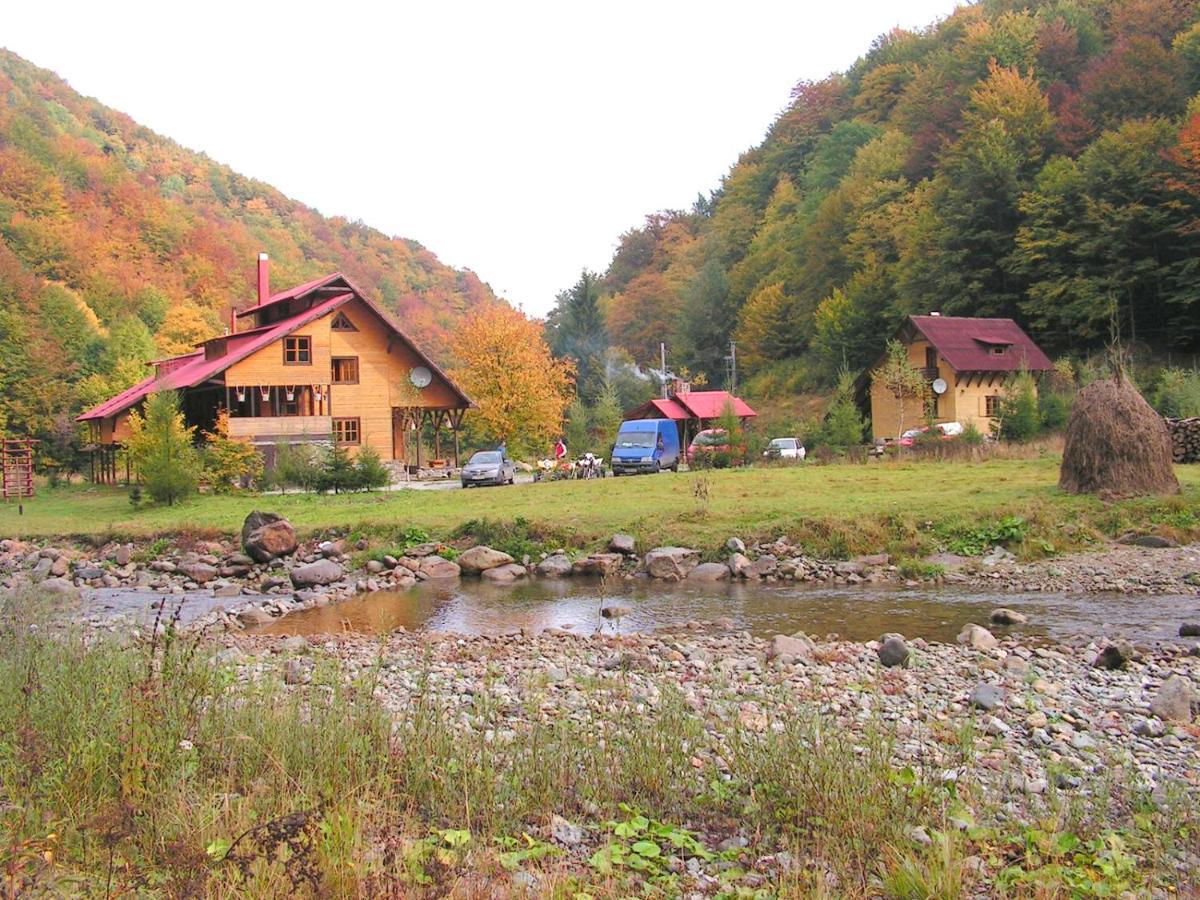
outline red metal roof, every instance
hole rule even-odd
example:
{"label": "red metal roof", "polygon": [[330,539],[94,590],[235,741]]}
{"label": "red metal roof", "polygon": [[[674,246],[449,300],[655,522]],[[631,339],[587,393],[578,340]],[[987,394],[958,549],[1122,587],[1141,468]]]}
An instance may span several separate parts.
{"label": "red metal roof", "polygon": [[[217,358],[206,359],[204,349],[160,362],[158,373],[79,416],[77,422],[111,417],[133,406],[151,393],[195,387],[223,372],[230,366],[297,329],[335,310],[357,296],[389,328],[438,376],[446,382],[467,407],[474,403],[391,320],[376,304],[347,283],[352,291],[327,299],[304,311],[269,325],[212,339],[206,343],[226,341],[226,352]],[[331,282],[342,276],[335,275],[302,286],[272,298],[289,299],[311,290],[313,286]]]}
{"label": "red metal roof", "polygon": [[743,401],[724,391],[709,391],[699,392],[694,391],[685,393],[677,393],[668,399],[653,399],[627,412],[625,418],[651,418],[660,417],[678,421],[694,419],[717,419],[723,414],[727,404],[732,403],[735,415],[741,418],[755,417],[757,413]]}
{"label": "red metal roof", "polygon": [[235,313],[239,319],[259,312],[278,303],[294,299],[328,286],[340,279],[347,288],[362,295],[341,273],[337,272],[271,295],[267,300],[260,304],[254,304]]}
{"label": "red metal roof", "polygon": [[724,414],[727,405],[732,404],[735,415],[739,418],[755,417],[757,413],[742,400],[723,390],[721,391],[693,391],[676,394],[674,398],[687,409],[692,417],[702,419],[715,419]]}
{"label": "red metal roof", "polygon": [[[956,372],[1011,371],[1021,370],[1040,371],[1053,369],[1052,362],[1014,320],[1006,318],[983,318],[936,316],[910,316],[910,324],[930,342]],[[1008,348],[1001,355],[992,351],[997,347]]]}

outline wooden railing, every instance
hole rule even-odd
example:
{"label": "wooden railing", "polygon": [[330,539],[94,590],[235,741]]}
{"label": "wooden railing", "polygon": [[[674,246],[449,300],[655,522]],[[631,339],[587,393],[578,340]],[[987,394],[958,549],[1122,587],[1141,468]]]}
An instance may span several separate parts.
{"label": "wooden railing", "polygon": [[231,417],[228,421],[230,437],[263,440],[306,438],[315,439],[330,439],[332,434],[332,418],[328,416],[265,416],[261,417]]}

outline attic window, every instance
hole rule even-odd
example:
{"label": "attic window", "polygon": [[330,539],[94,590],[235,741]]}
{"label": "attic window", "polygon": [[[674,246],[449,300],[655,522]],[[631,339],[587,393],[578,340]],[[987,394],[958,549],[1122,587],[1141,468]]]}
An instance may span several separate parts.
{"label": "attic window", "polygon": [[996,356],[1002,356],[1006,354],[1008,347],[1005,345],[992,345],[990,348],[991,355]]}
{"label": "attic window", "polygon": [[333,319],[331,325],[331,330],[335,331],[350,332],[354,332],[358,330],[343,312],[338,312]]}

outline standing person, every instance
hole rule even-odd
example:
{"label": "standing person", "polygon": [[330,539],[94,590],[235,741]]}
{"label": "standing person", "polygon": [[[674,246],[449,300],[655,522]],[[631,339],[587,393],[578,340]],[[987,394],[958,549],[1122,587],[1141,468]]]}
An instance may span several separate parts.
{"label": "standing person", "polygon": [[559,461],[563,460],[567,454],[567,448],[564,439],[560,437],[557,441],[554,448],[554,455],[556,460]]}

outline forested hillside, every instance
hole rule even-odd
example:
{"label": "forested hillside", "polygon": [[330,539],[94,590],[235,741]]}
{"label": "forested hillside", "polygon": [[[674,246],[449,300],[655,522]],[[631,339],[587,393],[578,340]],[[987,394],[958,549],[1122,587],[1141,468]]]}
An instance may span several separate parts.
{"label": "forested hillside", "polygon": [[1053,354],[1101,347],[1116,330],[1127,345],[1194,352],[1200,339],[1200,88],[1200,5],[1184,0],[984,0],[920,32],[895,31],[882,37],[845,72],[796,87],[790,105],[770,127],[762,144],[743,155],[716,191],[689,210],[660,212],[624,236],[596,291],[602,324],[577,311],[579,290],[564,292],[551,319],[559,346],[576,356],[609,342],[643,363],[656,364],[660,339],[669,342],[671,361],[720,384],[730,338],[738,340],[739,360],[761,385],[813,390],[872,363],[903,316],[937,310],[946,314],[1015,317]]}
{"label": "forested hillside", "polygon": [[152,132],[123,115],[75,92],[61,79],[0,48],[0,431],[42,437],[47,451],[64,450],[74,433],[73,416],[82,407],[145,376],[144,361],[189,349],[196,341],[222,332],[231,306],[253,303],[255,262],[260,250],[271,254],[272,287],[280,289],[339,269],[386,306],[409,333],[441,355],[456,324],[471,310],[496,298],[471,271],[451,270],[417,242],[391,238],[358,222],[324,215]]}

